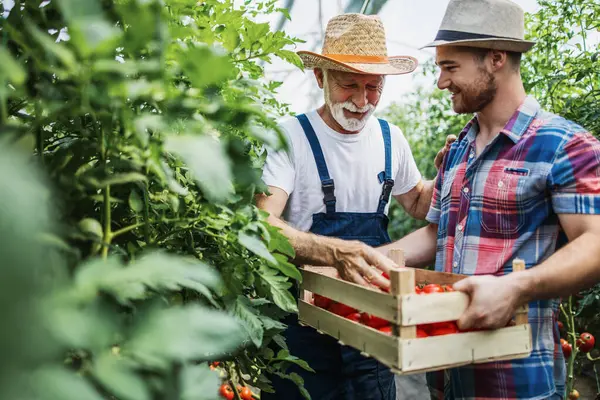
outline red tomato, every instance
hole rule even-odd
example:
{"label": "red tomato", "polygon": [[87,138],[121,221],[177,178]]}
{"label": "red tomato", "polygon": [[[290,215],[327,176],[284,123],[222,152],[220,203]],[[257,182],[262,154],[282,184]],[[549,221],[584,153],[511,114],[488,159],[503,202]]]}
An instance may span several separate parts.
{"label": "red tomato", "polygon": [[314,305],[321,308],[327,309],[331,306],[332,302],[332,300],[324,296],[322,296],[318,294],[314,294]]}
{"label": "red tomato", "polygon": [[431,329],[430,327],[429,334],[432,336],[436,336],[456,333],[460,332],[455,322],[449,321],[447,322],[441,322],[432,324]]}
{"label": "red tomato", "polygon": [[557,322],[557,323],[559,330],[559,331],[563,331],[564,330],[564,326],[562,322],[560,321]]}
{"label": "red tomato", "polygon": [[352,313],[344,317],[346,318],[353,321],[358,322],[361,318],[361,314],[359,313]]}
{"label": "red tomato", "polygon": [[569,358],[571,356],[572,350],[572,345],[566,340],[561,338],[560,341],[561,347],[565,358]]}
{"label": "red tomato", "polygon": [[455,291],[452,286],[453,285],[442,285],[442,288],[444,292],[453,292]]}
{"label": "red tomato", "polygon": [[348,316],[350,314],[355,313],[359,310],[357,310],[344,304],[336,302],[332,302],[332,303],[328,309],[333,313],[341,316],[344,317]]}
{"label": "red tomato", "polygon": [[426,331],[422,328],[417,326],[416,333],[417,338],[421,338],[429,336]]}
{"label": "red tomato", "polygon": [[573,389],[569,395],[568,398],[570,400],[575,400],[579,399],[580,395],[578,391],[575,389]]}
{"label": "red tomato", "polygon": [[383,277],[389,280],[390,279],[389,275],[385,272],[382,272]]}
{"label": "red tomato", "polygon": [[233,390],[229,384],[221,384],[219,392],[220,396],[228,400],[233,400],[235,394]]}
{"label": "red tomato", "polygon": [[392,329],[391,325],[387,325],[389,326],[385,326],[377,329],[379,330],[379,331],[391,336],[392,334]]}
{"label": "red tomato", "polygon": [[417,286],[419,285],[415,286],[415,293],[417,294],[421,294],[423,293],[423,289],[419,286]]}
{"label": "red tomato", "polygon": [[251,388],[246,387],[238,386],[238,391],[242,400],[253,400],[252,393],[250,389]]}
{"label": "red tomato", "polygon": [[390,324],[390,322],[386,320],[370,314],[366,313],[362,313],[360,317],[360,320],[363,324],[376,329],[383,327]]}
{"label": "red tomato", "polygon": [[438,336],[450,334],[454,334],[460,332],[456,329],[454,329],[450,327],[440,327],[442,328],[433,329],[431,336]]}
{"label": "red tomato", "polygon": [[595,344],[595,340],[594,336],[589,333],[585,332],[580,335],[580,337],[577,341],[577,346],[580,351],[584,353],[588,353],[594,346]]}
{"label": "red tomato", "polygon": [[428,284],[423,288],[423,292],[427,294],[434,293],[439,293],[444,292],[444,291],[440,285],[436,284]]}

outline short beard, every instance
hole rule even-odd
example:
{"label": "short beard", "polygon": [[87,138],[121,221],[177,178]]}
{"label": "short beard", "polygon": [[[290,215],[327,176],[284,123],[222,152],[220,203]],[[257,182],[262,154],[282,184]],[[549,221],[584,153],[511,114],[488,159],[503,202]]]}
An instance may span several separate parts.
{"label": "short beard", "polygon": [[[497,85],[494,75],[482,68],[480,68],[480,75],[476,81],[471,85],[461,88],[459,95],[460,95],[460,103],[453,102],[453,108],[456,113],[461,114],[466,114],[479,112],[482,110],[494,100],[497,92]],[[449,90],[454,91],[452,86]]]}
{"label": "short beard", "polygon": [[[367,104],[363,107],[359,108],[352,101],[348,101],[340,103],[334,103],[331,101],[330,90],[326,71],[324,71],[323,80],[325,103],[328,106],[332,116],[339,125],[345,130],[351,132],[357,132],[362,130],[375,110],[375,106],[371,104]],[[352,118],[347,118],[344,114],[344,108],[352,112],[367,113],[362,119]]]}

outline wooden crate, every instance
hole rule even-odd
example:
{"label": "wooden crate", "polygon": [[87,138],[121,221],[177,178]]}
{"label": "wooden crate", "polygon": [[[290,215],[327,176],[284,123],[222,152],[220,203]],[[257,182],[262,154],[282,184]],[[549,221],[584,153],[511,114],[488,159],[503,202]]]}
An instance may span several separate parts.
{"label": "wooden crate", "polygon": [[[515,317],[516,325],[495,330],[468,332],[421,338],[416,338],[416,325],[457,320],[467,307],[469,299],[466,294],[457,292],[434,293],[422,295],[415,294],[415,283],[453,284],[466,276],[410,268],[390,273],[391,289],[390,294],[381,292],[336,278],[337,271],[330,267],[306,267],[302,270],[303,279],[299,304],[299,319],[302,324],[311,326],[320,332],[334,337],[344,344],[360,350],[364,355],[375,358],[392,369],[397,374],[411,374],[444,369],[469,364],[529,357],[532,347],[531,328],[527,320],[527,306],[520,308]],[[362,324],[347,319],[311,304],[312,293],[316,293],[359,310],[391,321],[393,332],[391,336]],[[404,266],[402,252],[394,249],[389,255],[399,265]],[[524,263],[519,260],[512,265],[515,271],[524,269]]]}

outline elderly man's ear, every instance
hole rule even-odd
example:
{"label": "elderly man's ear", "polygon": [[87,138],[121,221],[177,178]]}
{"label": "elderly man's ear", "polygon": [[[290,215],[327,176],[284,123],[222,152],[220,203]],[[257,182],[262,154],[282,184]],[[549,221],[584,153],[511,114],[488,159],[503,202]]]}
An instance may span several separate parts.
{"label": "elderly man's ear", "polygon": [[324,81],[323,70],[320,68],[315,68],[314,71],[313,71],[317,81],[319,88],[323,89],[324,85],[323,86]]}

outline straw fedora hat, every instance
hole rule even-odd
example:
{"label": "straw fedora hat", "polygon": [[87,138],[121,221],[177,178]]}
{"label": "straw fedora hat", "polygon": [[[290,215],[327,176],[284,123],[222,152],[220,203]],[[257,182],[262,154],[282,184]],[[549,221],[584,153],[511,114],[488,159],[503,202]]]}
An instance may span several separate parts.
{"label": "straw fedora hat", "polygon": [[450,45],[455,46],[466,46],[508,51],[523,53],[529,51],[536,42],[524,40],[524,12],[521,7],[509,0],[450,0],[435,40],[422,48]]}
{"label": "straw fedora hat", "polygon": [[416,69],[418,62],[415,58],[408,56],[400,56],[388,57],[384,27],[379,17],[375,15],[367,15],[350,13],[336,16],[331,19],[327,25],[321,54],[308,51],[301,51],[297,53],[302,60],[306,69],[318,68],[365,74],[388,75],[408,74]]}

